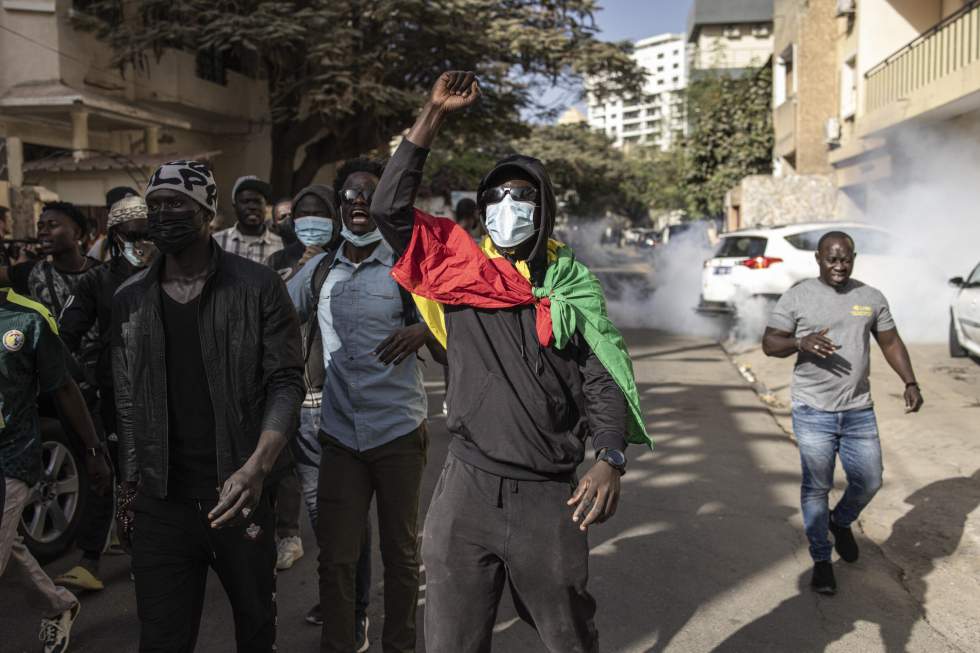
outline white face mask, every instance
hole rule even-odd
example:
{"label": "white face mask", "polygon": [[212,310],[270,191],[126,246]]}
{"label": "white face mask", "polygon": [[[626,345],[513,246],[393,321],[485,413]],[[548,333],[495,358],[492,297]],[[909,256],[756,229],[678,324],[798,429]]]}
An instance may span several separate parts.
{"label": "white face mask", "polygon": [[512,248],[526,241],[535,234],[534,219],[535,204],[531,202],[514,201],[508,193],[502,201],[487,206],[485,223],[488,234],[495,245],[499,247]]}
{"label": "white face mask", "polygon": [[364,247],[382,240],[382,234],[377,228],[370,232],[363,234],[355,234],[348,229],[345,224],[342,228],[341,234],[344,239],[356,247]]}
{"label": "white face mask", "polygon": [[294,219],[294,230],[298,239],[303,245],[308,247],[314,245],[324,245],[328,243],[332,240],[334,232],[334,220],[326,217],[318,216],[305,216]]}
{"label": "white face mask", "polygon": [[121,253],[125,260],[135,267],[139,268],[146,267],[147,264],[142,257],[142,249],[137,254],[137,248],[134,242],[123,242]]}

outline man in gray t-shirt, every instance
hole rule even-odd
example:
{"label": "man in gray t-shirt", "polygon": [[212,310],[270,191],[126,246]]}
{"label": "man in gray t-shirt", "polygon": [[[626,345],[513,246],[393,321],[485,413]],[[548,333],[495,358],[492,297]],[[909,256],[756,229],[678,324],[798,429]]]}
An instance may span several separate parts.
{"label": "man in gray t-shirt", "polygon": [[[870,391],[870,337],[874,335],[887,361],[905,383],[906,412],[917,412],[923,402],[906,347],[897,332],[887,301],[880,291],[850,278],[856,253],[853,240],[844,232],[829,232],[821,238],[816,255],[821,277],[801,282],[785,293],[771,314],[762,345],[768,356],[785,357],[797,354],[792,391],[793,428],[800,450],[803,475],[801,500],[804,524],[815,566],[811,583],[814,590],[828,595],[837,592],[831,561],[830,532],[834,537],[834,547],[845,562],[856,562],[859,553],[850,526],[880,488],[882,475],[881,450]],[[831,513],[827,496],[833,485],[834,464],[838,455],[849,481],[845,493]]]}

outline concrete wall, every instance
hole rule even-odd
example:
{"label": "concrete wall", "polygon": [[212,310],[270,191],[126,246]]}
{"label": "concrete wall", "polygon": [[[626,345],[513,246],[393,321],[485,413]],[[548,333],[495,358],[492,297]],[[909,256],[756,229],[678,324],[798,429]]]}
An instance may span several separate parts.
{"label": "concrete wall", "polygon": [[[781,177],[754,175],[745,178],[726,198],[726,206],[729,217],[727,230],[760,226],[772,226],[824,220],[837,216],[839,209],[839,195],[830,177],[826,175],[800,175]],[[733,215],[738,215],[738,223],[731,219]]]}
{"label": "concrete wall", "polygon": [[[0,9],[0,26],[4,27],[0,34],[0,93],[13,85],[27,81],[44,80],[57,80],[59,76],[59,59],[56,50],[58,28],[53,12]],[[39,44],[50,44],[50,48]]]}

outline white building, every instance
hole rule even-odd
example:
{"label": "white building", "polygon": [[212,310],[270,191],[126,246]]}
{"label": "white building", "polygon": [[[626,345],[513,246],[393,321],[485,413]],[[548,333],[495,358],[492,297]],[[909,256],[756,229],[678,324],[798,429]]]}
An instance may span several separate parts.
{"label": "white building", "polygon": [[679,34],[663,34],[638,41],[634,45],[634,58],[648,73],[643,97],[639,99],[607,98],[601,102],[590,94],[588,105],[588,124],[594,129],[605,132],[614,142],[617,147],[628,147],[634,145],[658,146],[663,150],[669,149],[676,138],[684,133],[686,123],[684,118],[683,99],[680,93],[687,85],[685,37]]}

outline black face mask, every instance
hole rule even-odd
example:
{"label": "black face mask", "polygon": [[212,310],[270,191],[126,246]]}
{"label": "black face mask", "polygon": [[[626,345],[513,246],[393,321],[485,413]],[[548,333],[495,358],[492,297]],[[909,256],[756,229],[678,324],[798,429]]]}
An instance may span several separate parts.
{"label": "black face mask", "polygon": [[[173,254],[181,251],[200,238],[202,225],[196,218],[198,214],[198,210],[187,210],[185,211],[175,211],[151,213],[148,217],[148,232],[149,238],[163,254]],[[163,216],[167,220],[162,220]]]}

